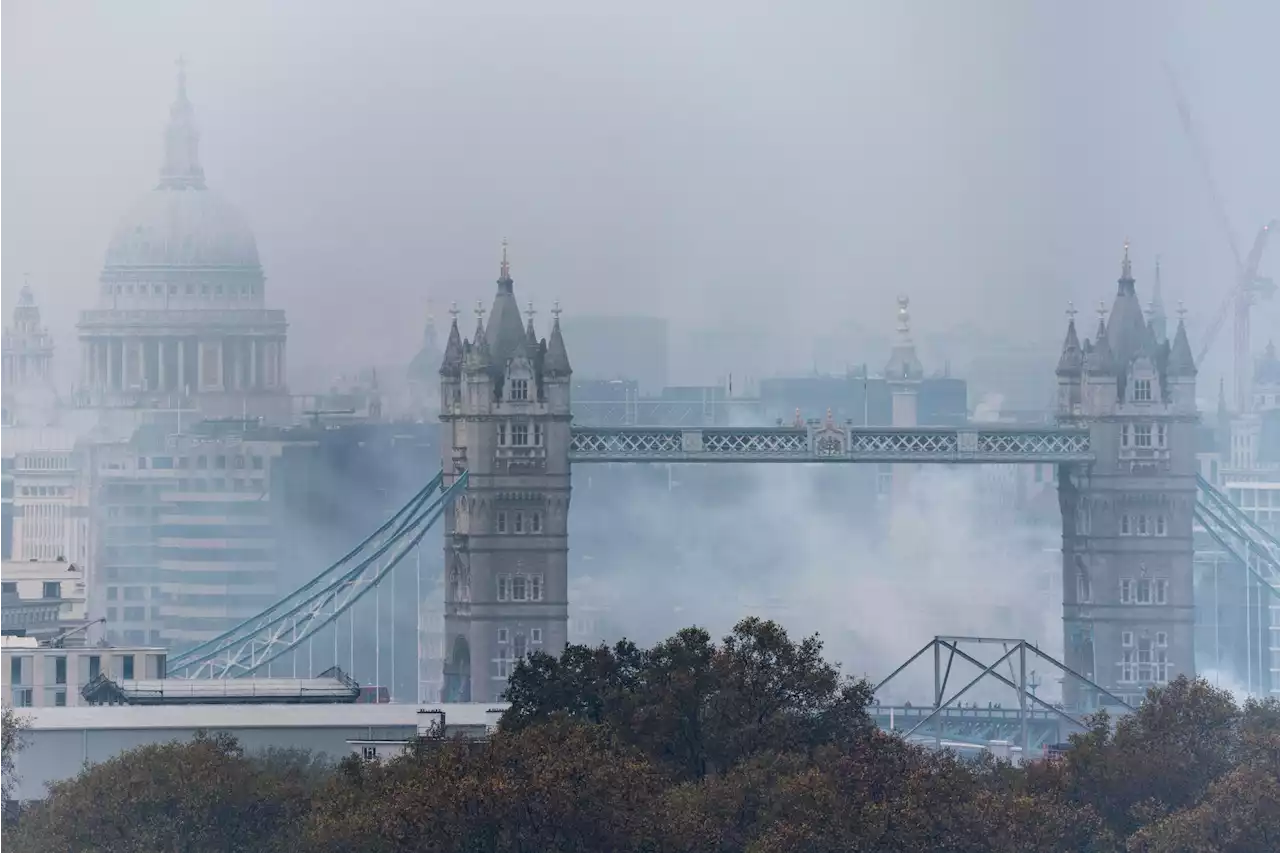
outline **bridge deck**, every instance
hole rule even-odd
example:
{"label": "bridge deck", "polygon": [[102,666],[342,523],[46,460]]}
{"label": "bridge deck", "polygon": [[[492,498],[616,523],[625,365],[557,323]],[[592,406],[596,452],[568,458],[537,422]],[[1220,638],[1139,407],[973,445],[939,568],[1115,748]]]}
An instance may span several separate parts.
{"label": "bridge deck", "polygon": [[1079,463],[1093,461],[1088,429],[1051,427],[1033,428],[968,427],[950,428],[840,427],[829,421],[821,425],[757,428],[708,427],[686,428],[660,427],[575,427],[572,432],[569,458],[574,462],[697,462],[885,463],[906,462],[950,464],[967,463]]}

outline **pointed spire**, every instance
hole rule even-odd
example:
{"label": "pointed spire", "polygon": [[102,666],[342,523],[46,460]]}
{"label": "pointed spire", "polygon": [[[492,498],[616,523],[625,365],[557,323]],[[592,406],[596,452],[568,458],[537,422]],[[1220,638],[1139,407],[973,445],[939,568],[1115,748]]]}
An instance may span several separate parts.
{"label": "pointed spire", "polygon": [[1167,374],[1171,377],[1194,377],[1198,371],[1190,348],[1185,325],[1185,311],[1180,302],[1178,312],[1179,318],[1174,340],[1170,350],[1167,365]]}
{"label": "pointed spire", "polygon": [[512,286],[513,282],[510,275],[510,268],[508,256],[508,241],[504,238],[502,242],[502,250],[500,266],[500,276],[498,281],[500,293],[504,288],[508,292],[512,292]]}
{"label": "pointed spire", "polygon": [[1132,268],[1130,256],[1130,242],[1126,239],[1124,246],[1124,253],[1122,261],[1121,280],[1125,280],[1132,281]]}
{"label": "pointed spire", "polygon": [[165,156],[161,171],[159,188],[172,189],[205,189],[204,172],[199,161],[199,134],[196,126],[193,107],[187,96],[186,83],[185,60],[180,57],[177,63],[178,67],[176,96],[170,110],[170,116],[165,137]]}
{"label": "pointed spire", "polygon": [[451,325],[440,369],[440,375],[450,377],[456,377],[460,376],[464,354],[458,322],[459,311],[456,302],[451,306]]}
{"label": "pointed spire", "polygon": [[1074,318],[1077,312],[1073,303],[1069,303],[1067,311],[1068,325],[1057,370],[1057,376],[1078,376],[1083,366],[1084,358],[1077,332]]}
{"label": "pointed spire", "polygon": [[525,331],[527,346],[531,348],[531,352],[536,350],[538,346],[538,341],[534,325],[534,317],[536,312],[532,301],[528,301],[526,311],[527,323]]}
{"label": "pointed spire", "polygon": [[544,362],[544,372],[547,377],[567,378],[573,373],[570,364],[562,334],[560,321],[561,309],[558,300],[552,307],[553,325]]}
{"label": "pointed spire", "polygon": [[1086,370],[1093,375],[1104,375],[1110,373],[1113,368],[1113,362],[1112,352],[1108,340],[1106,320],[1106,307],[1104,302],[1100,302],[1097,309],[1098,321],[1094,344],[1086,359]]}

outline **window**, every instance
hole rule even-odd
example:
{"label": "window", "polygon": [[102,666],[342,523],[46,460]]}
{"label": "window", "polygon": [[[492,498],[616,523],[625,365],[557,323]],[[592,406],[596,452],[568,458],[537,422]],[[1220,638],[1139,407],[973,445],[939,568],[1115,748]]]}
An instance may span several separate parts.
{"label": "window", "polygon": [[226,456],[222,455],[215,456],[215,468],[220,469],[226,469],[227,465],[227,460]]}
{"label": "window", "polygon": [[123,621],[130,622],[138,622],[145,621],[146,617],[146,607],[136,606],[134,607],[127,607],[123,608]]}
{"label": "window", "polygon": [[499,601],[508,601],[511,597],[511,578],[507,575],[499,575],[497,578],[497,597]]}
{"label": "window", "polygon": [[93,655],[88,657],[88,679],[91,681],[99,676],[101,671],[101,658],[97,655]]}
{"label": "window", "polygon": [[1136,379],[1134,383],[1134,402],[1152,402],[1152,387],[1150,379]]}
{"label": "window", "polygon": [[65,707],[67,702],[66,690],[60,690],[55,692],[54,697],[54,705],[57,707]]}
{"label": "window", "polygon": [[1152,600],[1152,583],[1150,579],[1139,579],[1137,586],[1137,604],[1150,604]]}
{"label": "window", "polygon": [[17,595],[17,586],[16,582],[9,581],[11,582],[3,582],[0,586],[0,592],[7,595]]}
{"label": "window", "polygon": [[530,515],[530,531],[533,533],[540,533],[542,529],[542,521],[540,513],[535,512]]}
{"label": "window", "polygon": [[513,379],[511,383],[510,395],[510,399],[514,401],[525,401],[529,400],[529,384],[527,379]]}
{"label": "window", "polygon": [[1121,603],[1125,604],[1132,603],[1134,599],[1134,587],[1133,580],[1128,578],[1122,578],[1120,581],[1120,597]]}
{"label": "window", "polygon": [[505,628],[500,628],[497,633],[497,642],[500,644],[506,644],[509,640],[509,631]]}
{"label": "window", "polygon": [[11,658],[10,670],[11,668],[10,681],[12,685],[17,685],[22,683],[22,657],[15,656]]}
{"label": "window", "polygon": [[540,423],[534,423],[534,446],[542,446],[544,441],[543,434],[543,425]]}
{"label": "window", "polygon": [[67,660],[65,656],[58,656],[54,658],[54,683],[57,685],[63,685],[67,684]]}
{"label": "window", "polygon": [[1121,427],[1121,447],[1127,447],[1131,446],[1132,440],[1130,424],[1123,424]]}
{"label": "window", "polygon": [[60,582],[54,581],[52,582],[43,582],[43,598],[48,599],[61,599],[61,586]]}
{"label": "window", "polygon": [[1120,536],[1126,536],[1131,535],[1131,518],[1127,513],[1120,516]]}
{"label": "window", "polygon": [[124,599],[130,601],[137,601],[144,600],[145,596],[145,588],[133,586],[135,587],[124,587]]}
{"label": "window", "polygon": [[514,513],[513,524],[513,532],[519,534],[524,532],[523,516],[522,512],[518,511]]}
{"label": "window", "polygon": [[542,629],[538,628],[535,628],[530,630],[530,640],[532,644],[542,644]]}
{"label": "window", "polygon": [[362,758],[368,761],[372,761],[377,759],[377,750],[376,746],[368,745],[364,745],[361,750]]}
{"label": "window", "polygon": [[1163,537],[1167,535],[1167,521],[1165,516],[1161,514],[1155,516],[1154,523],[1154,536]]}
{"label": "window", "polygon": [[529,428],[528,424],[515,423],[511,425],[511,444],[514,446],[529,446]]}
{"label": "window", "polygon": [[1165,684],[1169,681],[1170,667],[1168,660],[1168,651],[1160,649],[1155,652],[1155,681],[1160,684]]}
{"label": "window", "polygon": [[1122,646],[1128,648],[1133,646],[1134,642],[1133,631],[1123,631],[1121,635]]}
{"label": "window", "polygon": [[518,659],[525,657],[528,653],[527,640],[525,634],[519,632],[515,635],[514,646],[514,656]]}
{"label": "window", "polygon": [[506,512],[501,511],[497,513],[495,521],[495,528],[497,533],[505,533],[507,528],[507,521]]}
{"label": "window", "polygon": [[512,599],[516,601],[525,601],[527,596],[527,578],[523,575],[515,575],[512,579]]}
{"label": "window", "polygon": [[507,443],[507,425],[504,423],[498,423],[498,442],[499,446],[505,446]]}
{"label": "window", "polygon": [[19,707],[33,707],[33,688],[24,688],[13,690],[14,698],[14,704]]}
{"label": "window", "polygon": [[1133,426],[1134,440],[1134,446],[1141,448],[1148,448],[1152,447],[1152,427],[1148,424],[1142,424]]}
{"label": "window", "polygon": [[1149,535],[1148,516],[1144,515],[1139,515],[1135,517],[1136,527],[1136,535],[1141,536],[1145,536]]}
{"label": "window", "polygon": [[1132,683],[1135,679],[1134,652],[1130,651],[1125,651],[1122,655],[1121,665],[1121,672],[1119,680],[1122,683]]}
{"label": "window", "polygon": [[1168,604],[1168,580],[1164,578],[1157,578],[1155,581],[1155,603],[1161,605]]}
{"label": "window", "polygon": [[1167,647],[1168,643],[1168,636],[1166,632],[1162,631],[1156,633],[1155,638],[1155,645],[1158,647]]}
{"label": "window", "polygon": [[134,679],[134,655],[124,655],[121,659],[121,664],[122,678],[128,680]]}
{"label": "window", "polygon": [[1167,439],[1166,426],[1163,422],[1156,425],[1156,431],[1155,435],[1156,439],[1156,446],[1159,448],[1165,448],[1167,445]]}
{"label": "window", "polygon": [[530,594],[530,600],[535,601],[541,601],[543,598],[543,577],[540,575],[532,575],[530,578],[529,590]]}

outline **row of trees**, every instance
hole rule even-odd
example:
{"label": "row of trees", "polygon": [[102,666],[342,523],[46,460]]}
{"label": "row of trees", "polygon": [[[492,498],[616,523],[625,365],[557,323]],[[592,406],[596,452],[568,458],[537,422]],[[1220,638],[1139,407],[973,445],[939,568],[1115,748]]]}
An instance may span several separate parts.
{"label": "row of trees", "polygon": [[825,660],[817,637],[795,642],[775,623],[748,619],[717,644],[702,630],[689,629],[648,650],[623,641],[612,648],[568,647],[558,659],[539,654],[519,666],[508,687],[511,704],[496,736],[485,742],[418,743],[403,757],[382,764],[349,758],[335,765],[292,751],[247,755],[232,738],[218,735],[133,750],[57,785],[3,839],[12,851],[111,851],[238,851],[308,853],[397,853],[401,851],[655,851],[702,853],[810,851],[1140,851],[1280,851],[1280,705],[1250,701],[1243,707],[1202,681],[1181,680],[1151,694],[1139,711],[1113,725],[1100,717],[1060,760],[1015,767],[992,760],[968,761],[913,746],[878,730],[864,712],[870,696],[867,682],[845,679]]}

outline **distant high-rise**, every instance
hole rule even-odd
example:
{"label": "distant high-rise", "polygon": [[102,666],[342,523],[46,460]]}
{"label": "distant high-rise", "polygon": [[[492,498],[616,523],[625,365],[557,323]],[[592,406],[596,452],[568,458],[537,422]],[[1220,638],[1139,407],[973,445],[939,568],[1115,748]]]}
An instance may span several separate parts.
{"label": "distant high-rise", "polygon": [[284,311],[266,309],[264,277],[254,235],[238,211],[207,186],[198,151],[199,136],[186,88],[185,73],[181,69],[165,137],[165,155],[157,185],[134,205],[112,235],[99,281],[97,308],[82,312],[78,329],[82,350],[80,404],[107,410],[190,410],[203,417],[287,417],[291,409],[286,387],[286,323]]}

